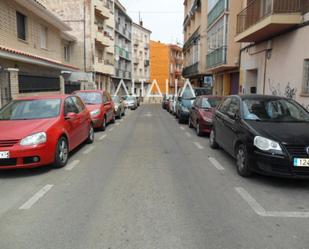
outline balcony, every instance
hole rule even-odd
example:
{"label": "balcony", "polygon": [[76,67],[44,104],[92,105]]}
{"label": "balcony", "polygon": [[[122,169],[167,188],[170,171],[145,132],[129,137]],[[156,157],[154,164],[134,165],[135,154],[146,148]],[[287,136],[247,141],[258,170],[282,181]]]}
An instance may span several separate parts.
{"label": "balcony", "polygon": [[187,78],[187,77],[191,76],[196,75],[199,73],[199,62],[196,63],[190,66],[184,68],[183,71],[183,77]]}
{"label": "balcony", "polygon": [[145,60],[144,63],[145,68],[146,67],[150,66],[150,60]]}
{"label": "balcony", "polygon": [[100,32],[97,31],[96,34],[96,39],[95,37],[97,44],[98,42],[101,46],[108,47],[113,46],[113,43],[109,36],[104,35],[104,33]]}
{"label": "balcony", "polygon": [[235,39],[238,42],[256,42],[265,40],[284,32],[288,30],[301,23],[302,19],[302,0],[254,0],[248,4],[248,6],[237,15],[237,35]]}
{"label": "balcony", "polygon": [[94,67],[94,71],[100,73],[108,75],[113,75],[115,74],[115,70],[113,65],[111,64],[113,63],[109,63],[106,61],[102,62],[99,62],[95,63],[93,67]]}
{"label": "balcony", "polygon": [[139,58],[134,58],[133,61],[134,64],[137,65],[139,64]]}
{"label": "balcony", "polygon": [[208,16],[208,27],[209,27],[224,13],[226,2],[226,0],[219,0],[209,13]]}
{"label": "balcony", "polygon": [[116,77],[118,78],[125,79],[129,79],[130,81],[131,77],[131,72],[120,69],[116,69]]}
{"label": "balcony", "polygon": [[207,55],[206,62],[207,60],[207,68],[212,68],[226,63],[226,47],[222,47],[215,50],[208,54]]}
{"label": "balcony", "polygon": [[105,1],[101,0],[94,0],[95,13],[99,15],[103,18],[106,19],[110,18],[110,11],[106,6]]}

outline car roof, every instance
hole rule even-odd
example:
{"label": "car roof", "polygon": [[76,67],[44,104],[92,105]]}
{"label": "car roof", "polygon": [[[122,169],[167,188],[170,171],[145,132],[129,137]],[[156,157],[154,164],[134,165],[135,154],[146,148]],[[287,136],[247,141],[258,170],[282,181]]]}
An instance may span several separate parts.
{"label": "car roof", "polygon": [[224,98],[222,96],[210,95],[201,95],[197,97],[201,98]]}
{"label": "car roof", "polygon": [[61,94],[55,94],[53,95],[46,95],[34,96],[20,97],[15,99],[18,100],[35,100],[52,99],[65,99],[65,98],[73,95]]}
{"label": "car roof", "polygon": [[83,93],[93,93],[94,92],[99,93],[108,92],[104,90],[76,90],[78,91],[74,91],[74,93],[82,92]]}
{"label": "car roof", "polygon": [[277,100],[282,99],[288,99],[285,97],[281,96],[269,95],[253,94],[247,94],[243,95],[231,95],[227,97],[237,97],[243,100],[246,99],[266,99],[264,100],[271,99]]}

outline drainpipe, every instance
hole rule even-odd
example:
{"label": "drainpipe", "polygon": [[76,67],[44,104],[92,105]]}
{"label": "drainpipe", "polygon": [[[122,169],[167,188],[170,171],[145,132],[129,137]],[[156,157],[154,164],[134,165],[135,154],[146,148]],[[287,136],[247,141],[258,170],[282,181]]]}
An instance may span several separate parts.
{"label": "drainpipe", "polygon": [[267,63],[268,52],[268,48],[266,51],[265,49],[265,54],[264,65],[264,69],[263,84],[263,95],[265,95],[266,78]]}
{"label": "drainpipe", "polygon": [[84,70],[86,73],[86,2],[87,0],[84,1],[83,17],[83,21],[84,27],[83,26],[84,32]]}

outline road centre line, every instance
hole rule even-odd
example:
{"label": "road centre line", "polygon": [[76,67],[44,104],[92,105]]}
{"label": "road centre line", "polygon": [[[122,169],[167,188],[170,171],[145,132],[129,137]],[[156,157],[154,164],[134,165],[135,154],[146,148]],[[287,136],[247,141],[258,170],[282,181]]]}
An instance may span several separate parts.
{"label": "road centre line", "polygon": [[212,157],[208,157],[208,159],[217,170],[223,171],[224,169],[224,168],[216,159]]}
{"label": "road centre line", "polygon": [[235,189],[236,191],[247,203],[256,214],[263,217],[285,218],[309,218],[309,212],[299,212],[273,211],[266,211],[262,206],[262,205],[257,202],[245,189],[240,187],[236,187]]}
{"label": "road centre line", "polygon": [[194,142],[194,143],[198,149],[203,150],[204,148],[200,143],[196,142]]}
{"label": "road centre line", "polygon": [[22,210],[27,210],[29,209],[40,199],[54,186],[52,185],[47,185],[45,186],[34,195],[18,209]]}
{"label": "road centre line", "polygon": [[86,150],[82,153],[84,154],[89,154],[94,148],[94,146],[89,147],[87,150]]}
{"label": "road centre line", "polygon": [[73,169],[75,167],[80,163],[80,160],[75,160],[71,162],[65,167],[65,170],[69,171]]}

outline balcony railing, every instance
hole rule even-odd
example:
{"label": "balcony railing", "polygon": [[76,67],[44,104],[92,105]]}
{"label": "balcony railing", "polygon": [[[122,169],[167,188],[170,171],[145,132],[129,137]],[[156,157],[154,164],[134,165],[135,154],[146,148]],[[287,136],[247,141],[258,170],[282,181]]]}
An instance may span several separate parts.
{"label": "balcony railing", "polygon": [[220,15],[224,12],[225,8],[226,0],[219,0],[209,13],[208,16],[208,27],[212,25]]}
{"label": "balcony railing", "polygon": [[223,47],[217,49],[208,54],[207,55],[207,59],[206,57],[207,63],[207,68],[211,68],[216,66],[221,65],[226,63],[226,47],[223,46]]}
{"label": "balcony railing", "polygon": [[252,26],[256,24],[266,17],[274,14],[297,13],[302,12],[302,0],[252,0],[248,5],[248,6],[237,15],[237,35],[243,32]]}
{"label": "balcony railing", "polygon": [[183,71],[183,76],[186,77],[193,75],[198,74],[199,70],[199,62],[196,63],[190,66],[184,68]]}

